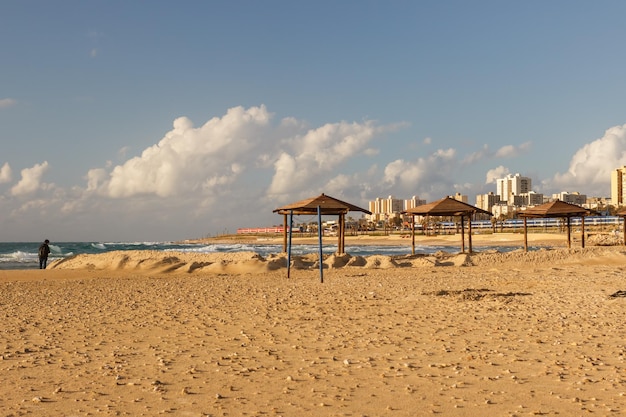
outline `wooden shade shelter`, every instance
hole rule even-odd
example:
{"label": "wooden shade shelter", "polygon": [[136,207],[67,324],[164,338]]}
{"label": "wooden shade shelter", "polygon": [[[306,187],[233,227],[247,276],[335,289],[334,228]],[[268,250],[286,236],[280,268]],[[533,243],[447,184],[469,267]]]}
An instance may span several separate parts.
{"label": "wooden shade shelter", "polygon": [[415,215],[428,216],[460,216],[461,220],[461,236],[462,240],[461,249],[465,253],[465,235],[464,220],[466,216],[470,219],[469,223],[468,242],[469,252],[472,253],[471,224],[471,217],[475,214],[479,213],[491,216],[491,213],[474,206],[449,197],[430,203],[422,205],[403,211],[402,214],[412,215],[412,254],[415,254]]}
{"label": "wooden shade shelter", "polygon": [[626,207],[621,209],[616,213],[617,216],[622,217],[623,221],[623,237],[624,243],[626,246]]}
{"label": "wooden shade shelter", "polygon": [[591,210],[582,207],[577,205],[557,200],[551,202],[529,208],[520,214],[524,222],[524,248],[526,252],[528,250],[527,231],[527,218],[565,218],[567,222],[567,236],[568,248],[571,248],[571,217],[581,217],[581,235],[582,247],[585,248],[585,216],[590,214]]}
{"label": "wooden shade shelter", "polygon": [[291,229],[292,219],[291,217],[288,224],[288,216],[299,215],[318,215],[318,224],[320,277],[323,283],[322,256],[322,238],[321,215],[338,215],[338,245],[337,254],[345,254],[345,215],[351,211],[359,211],[371,215],[370,211],[332,197],[326,195],[322,193],[321,195],[303,200],[277,208],[273,212],[284,215],[283,251],[288,253],[288,278],[290,269],[290,253]]}

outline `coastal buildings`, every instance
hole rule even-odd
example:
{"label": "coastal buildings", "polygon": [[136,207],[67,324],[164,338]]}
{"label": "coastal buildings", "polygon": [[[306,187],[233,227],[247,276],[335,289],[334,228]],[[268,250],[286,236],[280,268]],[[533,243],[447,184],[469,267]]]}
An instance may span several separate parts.
{"label": "coastal buildings", "polygon": [[370,221],[377,223],[383,221],[387,221],[391,218],[399,216],[399,214],[404,208],[405,201],[401,199],[397,199],[391,195],[386,198],[377,198],[374,200],[369,202],[368,208],[371,213],[370,217]]}
{"label": "coastal buildings", "polygon": [[468,197],[467,195],[463,195],[457,192],[455,195],[451,196],[450,197],[456,200],[464,203],[468,203]]}
{"label": "coastal buildings", "polygon": [[576,192],[571,193],[567,192],[560,192],[562,193],[553,194],[552,197],[553,200],[558,199],[565,202],[582,206],[587,203],[587,195]]}
{"label": "coastal buildings", "polygon": [[404,200],[404,206],[403,210],[407,210],[411,208],[426,204],[427,202],[426,200],[418,198],[417,196],[413,196],[412,198],[408,200]]}
{"label": "coastal buildings", "polygon": [[476,207],[477,207],[486,211],[492,212],[492,208],[496,205],[500,203],[500,196],[491,192],[487,194],[481,194],[476,196]]}
{"label": "coastal buildings", "polygon": [[508,174],[505,178],[497,179],[496,182],[496,194],[500,197],[500,201],[505,202],[511,205],[521,205],[519,199],[516,204],[515,197],[530,192],[532,188],[532,182],[531,178],[521,176],[518,172],[514,175]]}
{"label": "coastal buildings", "polygon": [[386,198],[377,198],[369,203],[368,207],[372,214],[368,216],[370,221],[375,223],[388,222],[393,219],[400,219],[401,217],[400,213],[405,210],[421,205],[426,204],[426,200],[421,199],[417,196],[414,196],[410,199],[406,200],[398,199],[391,195]]}
{"label": "coastal buildings", "polygon": [[626,189],[626,166],[616,169],[611,172],[611,201],[613,205],[617,207],[619,206],[626,205],[626,196],[624,192]]}

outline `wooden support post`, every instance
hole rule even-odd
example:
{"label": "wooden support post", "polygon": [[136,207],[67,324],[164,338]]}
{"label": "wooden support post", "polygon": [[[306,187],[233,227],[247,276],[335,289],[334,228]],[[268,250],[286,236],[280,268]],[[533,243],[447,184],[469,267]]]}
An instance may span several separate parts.
{"label": "wooden support post", "polygon": [[462,251],[460,252],[465,253],[465,236],[464,221],[464,217],[462,214],[460,217],[461,225],[461,229],[462,243],[461,247]]}
{"label": "wooden support post", "polygon": [[527,218],[525,217],[523,217],[524,231],[524,249],[526,253],[528,250],[528,245],[527,226]]}

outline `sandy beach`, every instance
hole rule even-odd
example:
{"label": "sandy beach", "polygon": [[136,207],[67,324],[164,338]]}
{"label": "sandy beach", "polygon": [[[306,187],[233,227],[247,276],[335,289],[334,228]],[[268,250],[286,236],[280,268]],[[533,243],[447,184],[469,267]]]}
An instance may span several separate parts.
{"label": "sandy beach", "polygon": [[[211,255],[153,252],[121,252],[77,257],[52,264],[48,270],[0,271],[0,313],[4,319],[0,339],[0,404],[3,416],[155,416],[414,416],[438,414],[448,416],[617,415],[626,413],[626,248],[619,246],[566,247],[565,235],[531,237],[533,243],[552,247],[526,253],[519,250],[506,253],[440,253],[426,256],[374,257],[329,256],[325,261],[324,283],[320,283],[317,260],[312,256],[295,258],[291,276],[287,279],[285,254],[262,258],[253,253]],[[460,247],[460,236],[432,238]],[[522,246],[519,236],[501,237]],[[475,246],[481,237],[473,236]]]}

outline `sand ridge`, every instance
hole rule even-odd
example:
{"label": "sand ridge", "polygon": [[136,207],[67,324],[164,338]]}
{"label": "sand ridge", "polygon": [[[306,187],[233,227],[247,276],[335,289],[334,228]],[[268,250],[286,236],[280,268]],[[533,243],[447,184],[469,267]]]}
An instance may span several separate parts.
{"label": "sand ridge", "polygon": [[[51,262],[49,269],[124,270],[155,273],[262,273],[287,268],[288,256],[284,253],[263,257],[254,252],[212,253],[205,253],[166,251],[113,251],[100,254],[82,254]],[[389,256],[385,255],[355,256],[348,254],[324,254],[322,259],[323,269],[346,268],[384,269],[408,267],[494,265],[506,263],[531,264],[537,262],[590,262],[601,263],[614,262],[618,263],[623,262],[626,249],[620,246],[604,247],[540,249],[527,252],[520,249],[508,252],[500,252],[493,250],[483,252],[461,253],[439,251],[433,254],[403,255]],[[291,256],[291,268],[298,270],[319,270],[319,255],[315,254]]]}

